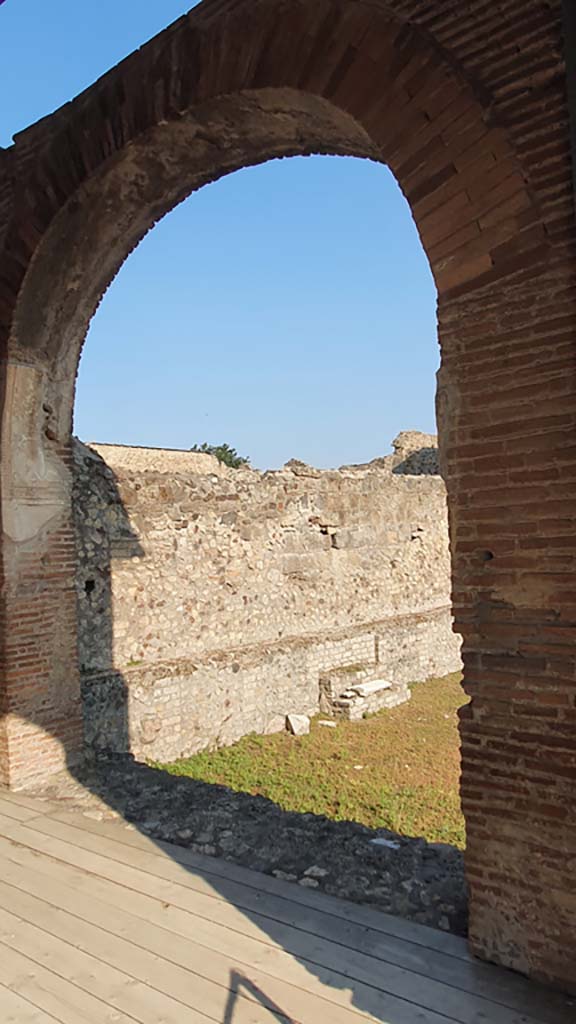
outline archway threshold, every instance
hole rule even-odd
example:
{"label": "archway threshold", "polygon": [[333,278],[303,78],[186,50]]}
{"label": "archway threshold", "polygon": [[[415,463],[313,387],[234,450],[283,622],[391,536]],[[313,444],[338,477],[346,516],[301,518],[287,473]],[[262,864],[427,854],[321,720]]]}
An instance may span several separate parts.
{"label": "archway threshold", "polygon": [[117,1024],[139,1021],[143,1024],[218,1021],[224,1024],[266,1024],[272,1022],[359,1024],[361,1020],[390,1024],[468,1024],[481,1018],[499,1024],[565,1024],[574,1019],[575,1002],[541,988],[513,973],[474,960],[462,939],[233,865],[148,838],[122,821],[99,821],[63,804],[0,791],[0,940],[3,944],[0,1015],[27,1024],[54,1021],[116,1020]]}

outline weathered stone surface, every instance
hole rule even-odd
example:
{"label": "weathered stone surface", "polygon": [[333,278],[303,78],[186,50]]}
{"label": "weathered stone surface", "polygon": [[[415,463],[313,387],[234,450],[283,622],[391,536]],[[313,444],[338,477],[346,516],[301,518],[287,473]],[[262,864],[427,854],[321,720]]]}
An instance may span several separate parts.
{"label": "weathered stone surface", "polygon": [[285,729],[285,714],[334,713],[334,706],[324,707],[327,677],[333,678],[335,699],[353,682],[360,685],[385,676],[395,681],[390,696],[354,697],[352,718],[395,704],[408,696],[407,683],[457,669],[459,640],[452,631],[449,604],[449,558],[444,485],[439,477],[394,475],[395,455],[376,465],[324,472],[294,462],[280,471],[230,470],[206,454],[168,451],[153,449],[81,445],[74,445],[74,502],[78,552],[77,587],[80,657],[86,741],[92,749],[128,750],[148,759],[171,760],[211,745],[230,744],[249,732],[270,733]]}
{"label": "weathered stone surface", "polygon": [[329,873],[328,869],[321,867],[317,865],[313,865],[304,872],[305,876],[310,878],[321,879],[325,878]]}
{"label": "weathered stone surface", "polygon": [[410,690],[405,682],[394,682],[374,677],[378,672],[380,665],[356,664],[332,670],[320,675],[320,709],[322,713],[329,713],[337,717],[353,721],[358,721],[367,715],[375,713],[386,708],[394,707],[409,700],[411,695]]}
{"label": "weathered stone surface", "polygon": [[336,716],[352,721],[358,721],[367,715],[374,714],[387,708],[395,707],[409,700],[412,694],[409,689],[404,683],[395,686],[381,687],[374,691],[365,695],[359,694],[355,688],[344,691],[333,702],[333,711]]}
{"label": "weathered stone surface", "polygon": [[296,736],[306,735],[310,733],[310,718],[304,715],[290,714],[286,716],[286,726],[289,732]]}
{"label": "weathered stone surface", "polygon": [[116,472],[123,471],[132,473],[147,472],[158,472],[164,474],[199,474],[219,477],[228,475],[225,465],[213,455],[207,453],[173,449],[150,448],[115,444],[101,444],[94,442],[88,446],[106,462],[110,460]]}
{"label": "weathered stone surface", "polygon": [[389,681],[380,679],[376,679],[369,682],[356,684],[350,687],[351,692],[363,698],[374,696],[392,688],[393,684]]}

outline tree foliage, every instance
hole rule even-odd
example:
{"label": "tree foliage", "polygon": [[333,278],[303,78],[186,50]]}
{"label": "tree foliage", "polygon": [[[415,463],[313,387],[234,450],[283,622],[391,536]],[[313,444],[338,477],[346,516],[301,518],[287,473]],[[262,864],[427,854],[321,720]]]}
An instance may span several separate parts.
{"label": "tree foliage", "polygon": [[201,445],[195,444],[190,450],[194,452],[206,453],[214,456],[222,463],[232,468],[238,468],[242,466],[248,466],[250,463],[250,458],[239,455],[236,449],[226,443],[215,445],[204,442]]}

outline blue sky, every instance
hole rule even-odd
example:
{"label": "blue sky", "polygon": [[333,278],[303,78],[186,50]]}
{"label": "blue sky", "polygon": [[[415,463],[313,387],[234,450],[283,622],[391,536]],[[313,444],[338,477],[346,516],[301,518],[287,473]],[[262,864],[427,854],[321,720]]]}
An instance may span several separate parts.
{"label": "blue sky", "polygon": [[[202,189],[166,217],[128,258],[92,322],[81,363],[77,393],[75,430],[82,439],[187,448],[196,442],[229,442],[261,468],[278,466],[292,456],[322,467],[368,460],[389,450],[390,441],[400,429],[434,430],[433,398],[438,357],[433,280],[408,208],[390,172],[379,164],[347,158],[311,157],[277,161],[240,171]],[[9,146],[13,134],[70,99],[115,63],[192,6],[191,2],[118,0],[79,5],[71,0],[7,0],[0,8],[0,145]]]}

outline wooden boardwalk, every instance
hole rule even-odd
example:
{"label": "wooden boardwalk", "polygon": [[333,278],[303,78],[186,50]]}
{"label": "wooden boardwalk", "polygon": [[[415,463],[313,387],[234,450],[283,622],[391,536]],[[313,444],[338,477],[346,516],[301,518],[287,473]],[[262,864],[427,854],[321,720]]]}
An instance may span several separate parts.
{"label": "wooden boardwalk", "polygon": [[224,1024],[361,1024],[362,1020],[386,1024],[576,1024],[576,1003],[532,985],[514,974],[474,961],[458,938],[287,883],[147,838],[121,821],[99,822],[36,799],[0,791],[0,1024],[202,1024],[215,1021]]}

